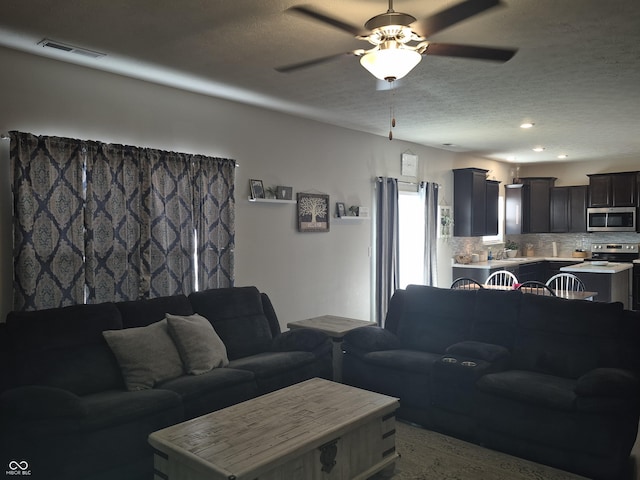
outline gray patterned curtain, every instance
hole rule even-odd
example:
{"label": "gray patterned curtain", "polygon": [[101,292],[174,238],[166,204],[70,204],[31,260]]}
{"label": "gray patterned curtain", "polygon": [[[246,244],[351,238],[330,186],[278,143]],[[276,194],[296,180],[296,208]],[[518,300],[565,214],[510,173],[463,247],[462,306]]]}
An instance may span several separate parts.
{"label": "gray patterned curtain", "polygon": [[144,202],[143,219],[142,223],[148,231],[143,233],[143,265],[149,276],[150,287],[149,296],[154,297],[179,294],[188,294],[194,291],[195,279],[193,256],[195,249],[195,227],[193,206],[194,202],[190,173],[190,155],[146,149],[145,154],[149,179],[143,191]]}
{"label": "gray patterned curtain", "polygon": [[235,161],[226,159],[194,156],[192,163],[193,184],[195,188],[194,203],[194,215],[196,219],[198,261],[196,267],[198,289],[202,290],[212,288],[230,287],[234,285],[235,212],[234,190],[235,180]]}
{"label": "gray patterned curtain", "polygon": [[[11,132],[11,154],[14,200],[14,218],[15,310],[32,310],[88,302],[118,301],[190,293],[195,290],[197,274],[201,289],[233,286],[234,210],[235,161],[134,147]],[[195,255],[199,256],[197,273]]]}
{"label": "gray patterned curtain", "polygon": [[148,276],[143,275],[142,264],[142,233],[147,234],[147,230],[141,230],[143,216],[142,199],[143,173],[140,160],[140,151],[137,147],[87,142],[86,223],[86,279],[88,290],[88,303],[98,303],[108,301],[122,301],[140,298],[149,290]]}
{"label": "gray patterned curtain", "polygon": [[14,200],[14,309],[29,310],[83,303],[85,281],[84,242],[83,151],[80,142],[54,137],[37,137],[30,134],[10,132],[11,144],[11,165]]}

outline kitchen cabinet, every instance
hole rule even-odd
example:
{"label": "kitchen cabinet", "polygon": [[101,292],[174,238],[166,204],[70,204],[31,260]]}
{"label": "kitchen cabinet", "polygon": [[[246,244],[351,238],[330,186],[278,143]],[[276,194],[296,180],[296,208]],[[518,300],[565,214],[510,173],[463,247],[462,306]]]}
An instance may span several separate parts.
{"label": "kitchen cabinet", "polygon": [[566,266],[575,265],[578,261],[546,261],[546,274],[544,280],[540,280],[546,282],[550,278],[555,275],[561,273],[561,268]]}
{"label": "kitchen cabinet", "polygon": [[545,261],[541,261],[532,263],[522,264],[518,268],[518,272],[516,275],[520,284],[526,281],[536,281],[545,282],[546,280],[545,276],[547,269]]}
{"label": "kitchen cabinet", "polygon": [[527,177],[521,179],[521,184],[505,185],[505,228],[506,234],[540,233],[548,233],[550,229],[550,191],[554,186],[556,177]]}
{"label": "kitchen cabinet", "polygon": [[502,270],[506,270],[514,274],[519,280],[519,270],[523,266],[519,266],[502,267],[478,268],[456,266],[452,267],[452,276],[453,280],[460,278],[470,278],[480,283],[485,283],[486,279],[493,273]]}
{"label": "kitchen cabinet", "polygon": [[498,228],[498,204],[499,182],[486,179],[487,170],[472,168],[464,169],[454,169],[454,236],[469,237],[491,235],[496,235]]}
{"label": "kitchen cabinet", "polygon": [[621,172],[619,173],[597,174],[589,174],[589,207],[595,207],[637,206],[638,199],[637,196],[638,172]]}
{"label": "kitchen cabinet", "polygon": [[485,235],[498,235],[499,194],[499,181],[487,180],[486,183],[486,216]]}
{"label": "kitchen cabinet", "polygon": [[554,187],[550,189],[550,232],[557,233],[565,233],[569,232],[573,233],[586,232],[586,214],[588,190],[588,186],[568,186],[564,187]]}
{"label": "kitchen cabinet", "polygon": [[640,310],[640,264],[636,264],[634,263],[633,267],[632,290],[632,300],[633,306],[631,307],[635,310]]}

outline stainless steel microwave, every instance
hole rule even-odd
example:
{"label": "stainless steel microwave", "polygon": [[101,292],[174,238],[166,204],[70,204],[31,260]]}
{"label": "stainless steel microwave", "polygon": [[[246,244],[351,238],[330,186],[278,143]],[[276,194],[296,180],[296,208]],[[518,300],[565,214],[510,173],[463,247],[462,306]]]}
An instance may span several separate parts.
{"label": "stainless steel microwave", "polygon": [[587,208],[587,232],[636,232],[636,221],[637,211],[636,207],[609,207],[605,208]]}

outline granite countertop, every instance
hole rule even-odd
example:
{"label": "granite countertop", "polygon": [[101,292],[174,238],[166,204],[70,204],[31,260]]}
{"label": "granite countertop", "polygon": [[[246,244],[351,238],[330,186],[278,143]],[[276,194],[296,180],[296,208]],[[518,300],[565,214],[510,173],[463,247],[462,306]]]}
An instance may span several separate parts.
{"label": "granite countertop", "polygon": [[513,267],[525,264],[546,261],[553,261],[574,262],[578,264],[582,263],[585,259],[581,258],[569,257],[537,257],[517,257],[498,260],[494,260],[483,262],[471,263],[467,264],[453,263],[453,267],[482,269],[503,268]]}
{"label": "granite countertop", "polygon": [[582,264],[573,265],[560,268],[560,272],[581,273],[599,273],[614,274],[634,268],[632,263],[624,263],[608,262],[607,265],[595,265],[591,262],[585,262]]}

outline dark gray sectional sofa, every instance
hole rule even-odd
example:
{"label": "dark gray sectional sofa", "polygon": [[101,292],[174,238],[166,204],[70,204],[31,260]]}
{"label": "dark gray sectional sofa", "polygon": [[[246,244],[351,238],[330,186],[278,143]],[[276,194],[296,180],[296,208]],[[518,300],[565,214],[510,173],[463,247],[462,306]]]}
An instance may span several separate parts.
{"label": "dark gray sectional sofa", "polygon": [[[281,332],[276,314],[268,297],[253,287],[236,287],[198,292],[193,294],[127,302],[76,306],[38,311],[9,313],[6,324],[0,324],[1,379],[0,408],[0,463],[3,469],[27,465],[32,478],[55,479],[152,479],[153,475],[152,451],[146,440],[151,432],[313,377],[331,378],[331,341],[324,333],[305,329]],[[140,327],[147,327],[162,335],[161,323],[167,313],[185,316],[199,314],[209,321],[226,348],[229,364],[197,375],[180,370],[178,375],[151,382],[151,388],[129,390],[120,357],[116,357],[103,335],[104,331],[124,332],[129,342],[142,338],[139,348],[125,348],[124,355],[138,354],[168,363],[173,356],[153,345],[154,337]],[[127,374],[149,376],[149,372],[137,371],[135,364]]]}
{"label": "dark gray sectional sofa", "polygon": [[344,383],[398,397],[400,401],[399,417],[466,440],[592,478],[610,480],[623,478],[637,434],[640,406],[640,312],[625,311],[620,303],[599,303],[493,290],[462,291],[422,286],[410,286],[392,296],[384,328],[369,326],[349,332],[344,339],[343,379]]}

